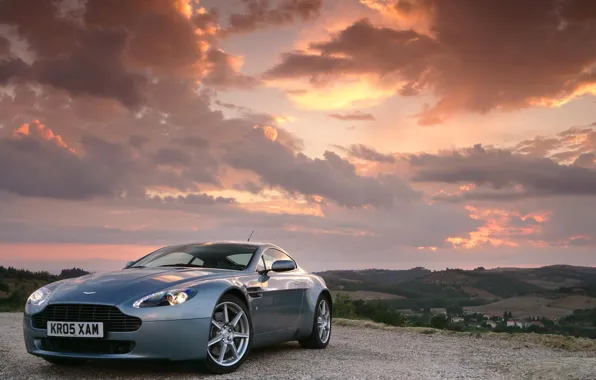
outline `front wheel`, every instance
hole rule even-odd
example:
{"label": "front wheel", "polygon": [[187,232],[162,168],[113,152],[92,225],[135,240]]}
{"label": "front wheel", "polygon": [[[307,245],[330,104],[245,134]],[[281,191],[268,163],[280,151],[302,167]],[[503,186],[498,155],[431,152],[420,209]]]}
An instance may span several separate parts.
{"label": "front wheel", "polygon": [[321,349],[326,348],[330,341],[331,333],[332,311],[327,297],[323,295],[320,295],[317,301],[316,307],[314,315],[313,328],[311,334],[308,338],[298,341],[302,348]]}
{"label": "front wheel", "polygon": [[248,352],[252,342],[252,327],[249,313],[245,304],[238,298],[232,295],[224,295],[220,300],[214,310],[211,323],[207,352],[208,354],[204,364],[208,371],[217,374],[223,374],[232,372],[239,368]]}

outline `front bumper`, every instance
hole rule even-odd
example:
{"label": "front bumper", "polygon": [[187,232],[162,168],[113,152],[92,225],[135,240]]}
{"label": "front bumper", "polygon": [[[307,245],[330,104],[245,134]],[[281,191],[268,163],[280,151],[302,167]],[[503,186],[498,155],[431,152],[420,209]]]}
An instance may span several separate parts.
{"label": "front bumper", "polygon": [[[202,359],[206,357],[209,332],[211,325],[211,318],[206,318],[175,320],[144,321],[139,329],[133,332],[108,332],[102,340],[113,341],[133,341],[134,347],[130,352],[121,354],[59,352],[43,349],[42,339],[47,338],[46,330],[34,328],[30,316],[25,315],[23,321],[24,336],[27,352],[34,355],[44,357],[60,357],[90,359],[154,359],[183,360]],[[77,338],[82,341],[90,338]]]}

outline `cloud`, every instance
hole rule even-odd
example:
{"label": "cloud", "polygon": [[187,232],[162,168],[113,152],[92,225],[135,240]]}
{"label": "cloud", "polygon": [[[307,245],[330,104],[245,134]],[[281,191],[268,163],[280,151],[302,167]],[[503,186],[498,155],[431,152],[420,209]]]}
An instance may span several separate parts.
{"label": "cloud", "polygon": [[[208,155],[197,155],[196,151],[191,154],[171,148],[161,148],[154,153],[148,152],[140,155],[134,146],[122,143],[111,142],[98,137],[86,134],[78,142],[76,150],[67,145],[62,137],[36,121],[29,124],[24,124],[11,135],[0,139],[0,189],[24,196],[64,199],[88,199],[96,197],[143,196],[148,188],[156,186],[164,186],[182,191],[195,190],[198,183],[216,183],[213,172],[217,172],[217,162],[210,161]],[[182,172],[160,168],[159,165],[168,165],[183,168]]]}
{"label": "cloud", "polygon": [[2,36],[0,36],[0,59],[9,54],[10,50],[10,41],[6,38]]}
{"label": "cloud", "polygon": [[258,85],[259,83],[256,78],[244,75],[240,71],[243,62],[241,58],[232,56],[219,49],[212,49],[208,52],[207,59],[212,68],[209,72],[203,79],[203,83],[218,88],[226,88],[249,89]]}
{"label": "cloud", "polygon": [[[517,154],[505,149],[485,149],[479,144],[473,147],[456,151],[447,151],[442,154],[430,154],[424,153],[410,156],[409,160],[413,171],[412,180],[420,182],[436,182],[452,184],[471,183],[479,187],[471,191],[465,192],[454,199],[507,199],[549,196],[569,196],[596,195],[596,171],[575,165],[560,164],[549,158],[538,158]],[[483,185],[499,193],[484,192]],[[442,196],[438,198],[446,199]]]}
{"label": "cloud", "polygon": [[329,117],[339,120],[346,121],[371,121],[376,120],[374,116],[375,115],[373,115],[369,113],[357,112],[352,112],[354,113],[350,113],[340,114],[338,113],[330,114]]}
{"label": "cloud", "polygon": [[191,6],[183,1],[132,0],[123,5],[120,1],[108,0],[90,0],[80,3],[76,11],[66,9],[68,2],[59,2],[23,0],[7,0],[0,3],[0,23],[17,28],[18,32],[12,39],[22,39],[21,48],[17,53],[0,62],[0,84],[24,82],[46,84],[69,92],[72,96],[85,95],[116,99],[127,107],[140,108],[146,101],[145,87],[155,74],[203,81],[219,88],[235,87],[247,88],[257,84],[256,79],[240,74],[241,58],[229,55],[218,48],[217,28],[205,20],[205,14],[194,14]]}
{"label": "cloud", "polygon": [[[294,51],[283,54],[281,62],[267,71],[264,76],[269,80],[307,78],[315,87],[340,82],[350,77],[364,76],[374,86],[407,96],[428,93],[434,94],[439,101],[418,113],[420,124],[435,124],[457,112],[466,111],[484,114],[493,110],[509,110],[537,106],[558,106],[578,96],[596,93],[596,75],[593,69],[596,62],[596,26],[591,15],[591,4],[577,0],[539,0],[520,3],[513,0],[493,1],[480,1],[472,8],[466,0],[444,2],[436,0],[389,1],[383,10],[391,9],[405,18],[415,17],[428,23],[429,28],[405,29],[377,26],[367,19],[361,19],[326,40],[310,42],[306,51]],[[364,1],[371,4],[380,2]]]}
{"label": "cloud", "polygon": [[346,149],[351,156],[357,158],[362,159],[368,161],[383,163],[394,163],[398,160],[392,155],[388,154],[384,154],[379,152],[373,148],[362,144],[353,144]]}
{"label": "cloud", "polygon": [[155,196],[149,198],[149,200],[154,201],[158,203],[170,205],[172,204],[191,205],[202,205],[225,204],[232,204],[236,203],[236,199],[229,197],[220,197],[222,196],[215,197],[211,195],[202,193],[204,194],[189,194],[185,196],[167,196],[163,197]]}
{"label": "cloud", "polygon": [[298,19],[303,21],[307,21],[318,17],[323,4],[323,0],[282,0],[274,7],[269,6],[270,2],[261,0],[241,0],[246,8],[246,13],[233,13],[228,17],[229,26],[225,29],[224,33],[245,33],[254,31],[269,26],[277,26],[294,23]]}
{"label": "cloud", "polygon": [[291,193],[297,193],[322,196],[331,200],[340,205],[349,207],[376,206],[390,206],[419,198],[419,194],[395,176],[364,177],[357,174],[354,165],[330,151],[326,151],[323,158],[311,158],[301,153],[297,153],[278,142],[268,138],[259,129],[255,129],[244,137],[241,144],[229,144],[224,159],[231,166],[238,169],[250,170],[258,174],[262,182],[271,186],[278,186]]}
{"label": "cloud", "polygon": [[[549,157],[557,161],[570,162],[576,160],[578,165],[589,164],[587,160],[590,154],[596,153],[596,129],[592,125],[587,127],[573,127],[563,131],[552,137],[537,136],[533,139],[521,141],[514,149],[516,152],[536,157]],[[579,160],[582,155],[583,159]]]}

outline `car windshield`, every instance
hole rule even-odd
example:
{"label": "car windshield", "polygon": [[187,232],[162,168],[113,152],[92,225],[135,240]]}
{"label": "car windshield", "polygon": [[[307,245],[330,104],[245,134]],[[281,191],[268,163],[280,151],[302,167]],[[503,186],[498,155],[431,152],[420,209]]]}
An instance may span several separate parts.
{"label": "car windshield", "polygon": [[134,263],[130,268],[184,267],[213,268],[219,269],[238,270],[242,270],[246,269],[257,249],[254,245],[232,244],[201,244],[199,245],[171,246],[162,248],[148,255]]}

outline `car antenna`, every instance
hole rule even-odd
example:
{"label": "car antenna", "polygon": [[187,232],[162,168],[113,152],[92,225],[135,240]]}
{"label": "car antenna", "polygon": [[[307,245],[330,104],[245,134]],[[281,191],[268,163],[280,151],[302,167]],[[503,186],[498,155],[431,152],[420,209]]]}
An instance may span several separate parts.
{"label": "car antenna", "polygon": [[253,229],[250,235],[247,240],[248,241],[250,241],[251,238],[254,232],[254,231]]}

